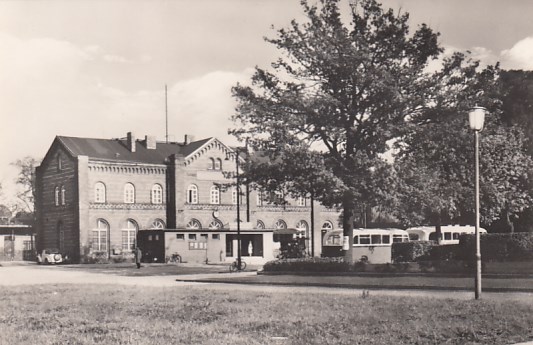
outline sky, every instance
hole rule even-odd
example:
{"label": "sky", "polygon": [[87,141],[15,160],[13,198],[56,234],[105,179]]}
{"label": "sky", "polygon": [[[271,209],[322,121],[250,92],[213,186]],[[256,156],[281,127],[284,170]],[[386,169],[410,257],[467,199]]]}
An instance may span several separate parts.
{"label": "sky", "polygon": [[[198,139],[214,136],[230,144],[236,143],[227,133],[235,105],[230,88],[238,83],[248,83],[255,66],[266,67],[277,58],[277,50],[262,38],[275,36],[274,28],[288,27],[291,19],[303,20],[299,0],[16,0],[2,0],[0,4],[0,182],[0,203],[14,203],[16,169],[11,163],[26,156],[42,159],[56,135],[95,138],[121,138],[131,131],[139,138],[153,134],[161,141],[165,139],[165,85],[168,86],[168,120],[170,141],[182,141],[185,133]],[[487,63],[501,62],[502,68],[533,70],[533,0],[382,0],[383,6],[410,13],[411,28],[425,22],[434,30],[440,32],[440,43],[449,51],[470,51],[478,58]]]}

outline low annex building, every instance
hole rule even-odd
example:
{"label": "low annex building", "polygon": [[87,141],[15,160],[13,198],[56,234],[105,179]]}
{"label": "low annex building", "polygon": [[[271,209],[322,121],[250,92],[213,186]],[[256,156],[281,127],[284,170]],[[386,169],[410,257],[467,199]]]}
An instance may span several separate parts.
{"label": "low annex building", "polygon": [[[237,211],[237,189],[224,172],[234,172],[236,168],[236,152],[214,137],[195,141],[186,136],[184,142],[159,142],[150,135],[139,141],[132,133],[120,139],[98,139],[57,136],[36,171],[37,249],[57,248],[75,261],[86,262],[100,258],[121,260],[131,258],[138,238],[145,261],[160,261],[177,251],[183,260],[201,262],[232,262],[237,255],[236,227]],[[287,200],[282,206],[271,202],[260,191],[241,188],[240,218],[241,222],[241,252],[243,257],[253,262],[263,262],[273,259],[279,246],[275,241],[276,230],[293,229],[304,236],[306,248],[314,247],[314,255],[320,255],[322,233],[337,226],[340,213],[315,203],[314,222],[312,227],[309,199]],[[310,228],[315,228],[315,234],[310,233]]]}

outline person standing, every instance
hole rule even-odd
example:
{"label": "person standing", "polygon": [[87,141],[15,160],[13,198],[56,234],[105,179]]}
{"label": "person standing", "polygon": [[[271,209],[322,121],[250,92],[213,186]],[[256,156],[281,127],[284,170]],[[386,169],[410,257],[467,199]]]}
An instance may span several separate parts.
{"label": "person standing", "polygon": [[140,270],[141,264],[142,254],[142,250],[138,247],[136,247],[135,250],[134,254],[135,256],[135,262],[138,270],[139,268]]}

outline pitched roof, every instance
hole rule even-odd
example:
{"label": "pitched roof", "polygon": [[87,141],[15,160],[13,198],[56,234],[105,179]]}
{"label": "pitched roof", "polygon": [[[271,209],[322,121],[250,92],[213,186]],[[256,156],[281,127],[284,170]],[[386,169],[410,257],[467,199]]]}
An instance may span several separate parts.
{"label": "pitched roof", "polygon": [[144,144],[144,140],[136,140],[136,148],[135,152],[131,152],[128,148],[126,139],[99,139],[59,136],[57,138],[73,156],[78,156],[82,155],[95,159],[114,161],[132,162],[150,164],[164,164],[166,158],[173,154],[181,154],[186,157],[213,138],[208,138],[192,142],[186,145],[179,143],[171,143],[157,142],[156,149],[147,149]]}

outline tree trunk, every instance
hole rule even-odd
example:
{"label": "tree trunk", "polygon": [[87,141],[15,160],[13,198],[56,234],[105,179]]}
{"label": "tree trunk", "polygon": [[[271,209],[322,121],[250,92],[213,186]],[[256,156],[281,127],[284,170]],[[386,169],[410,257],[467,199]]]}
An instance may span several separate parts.
{"label": "tree trunk", "polygon": [[[355,206],[351,197],[345,196],[343,202],[343,243],[344,257],[346,261],[351,263],[354,262],[353,253],[353,224],[355,216]],[[348,241],[348,243],[345,242]]]}
{"label": "tree trunk", "polygon": [[514,224],[510,219],[509,211],[507,210],[505,210],[504,213],[504,218],[507,226],[510,233],[514,233]]}

